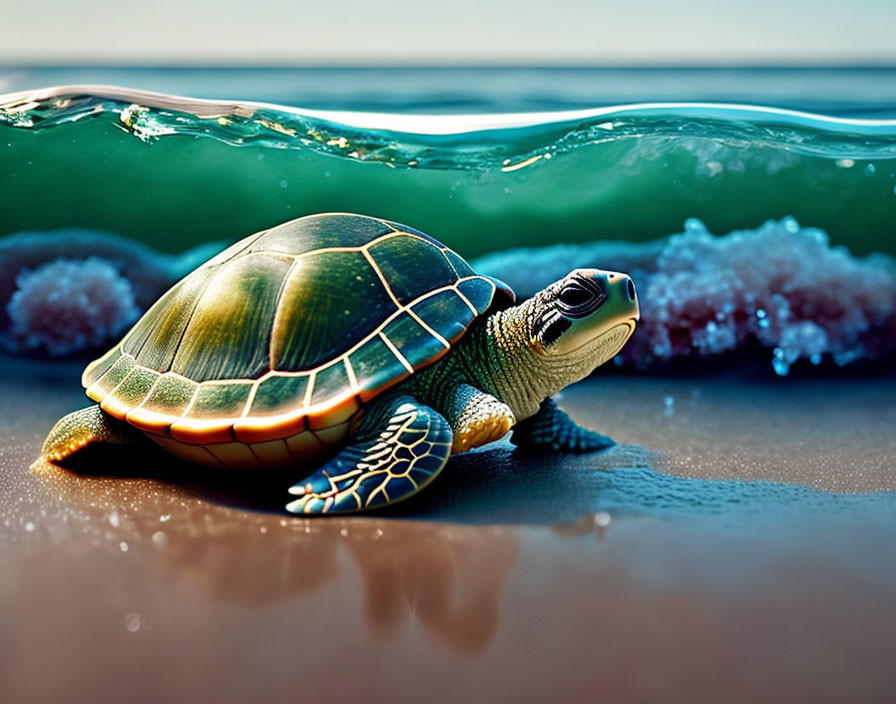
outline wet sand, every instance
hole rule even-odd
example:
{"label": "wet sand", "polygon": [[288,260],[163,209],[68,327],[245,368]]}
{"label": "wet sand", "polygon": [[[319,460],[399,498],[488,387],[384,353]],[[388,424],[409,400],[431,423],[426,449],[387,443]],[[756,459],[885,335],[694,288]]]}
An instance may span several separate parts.
{"label": "wet sand", "polygon": [[454,458],[431,488],[385,515],[312,521],[279,514],[289,476],[228,474],[183,465],[163,454],[95,455],[71,472],[39,464],[30,471],[46,431],[61,414],[84,404],[76,364],[2,359],[0,463],[0,682],[4,702],[217,701],[438,701],[893,701],[896,595],[896,376],[785,379],[745,371],[684,377],[602,375],[564,391],[561,402],[576,418],[618,439],[620,447],[585,457],[522,456],[505,443]]}

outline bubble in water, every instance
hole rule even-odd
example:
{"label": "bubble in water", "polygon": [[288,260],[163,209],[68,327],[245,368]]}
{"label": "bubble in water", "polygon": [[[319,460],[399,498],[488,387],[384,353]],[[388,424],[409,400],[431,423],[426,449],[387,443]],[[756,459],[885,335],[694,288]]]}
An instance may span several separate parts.
{"label": "bubble in water", "polygon": [[674,396],[668,395],[663,398],[664,404],[664,415],[669,416],[674,415]]}
{"label": "bubble in water", "polygon": [[113,511],[108,518],[110,525],[117,528],[120,524],[120,520],[119,516],[117,512]]}
{"label": "bubble in water", "polygon": [[28,532],[33,532],[35,529],[35,524],[30,521],[25,524],[25,530]]}
{"label": "bubble in water", "polygon": [[864,169],[864,173],[869,176],[873,175],[876,171],[876,166],[872,163],[868,163]]}
{"label": "bubble in water", "polygon": [[702,221],[698,218],[688,218],[684,224],[684,228],[686,233],[701,233],[706,232],[706,227]]}
{"label": "bubble in water", "polygon": [[593,519],[595,525],[600,528],[604,528],[609,525],[611,521],[611,517],[609,513],[605,512],[599,512],[594,514]]}
{"label": "bubble in water", "polygon": [[780,376],[787,376],[789,372],[790,364],[785,358],[784,352],[779,348],[775,348],[773,352],[772,366],[776,374]]}
{"label": "bubble in water", "polygon": [[128,542],[122,541],[119,543],[119,547],[122,552],[128,552],[129,548]]}

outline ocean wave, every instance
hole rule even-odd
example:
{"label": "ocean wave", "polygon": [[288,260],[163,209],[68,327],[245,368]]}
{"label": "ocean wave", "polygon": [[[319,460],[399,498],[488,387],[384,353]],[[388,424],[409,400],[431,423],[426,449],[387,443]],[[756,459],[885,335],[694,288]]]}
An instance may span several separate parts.
{"label": "ocean wave", "polygon": [[14,127],[39,129],[84,119],[111,118],[119,128],[146,142],[172,135],[207,137],[235,146],[256,145],[282,149],[301,149],[355,160],[385,163],[397,168],[497,168],[514,171],[585,145],[648,137],[708,137],[724,145],[772,145],[808,155],[896,158],[896,119],[863,119],[824,115],[772,107],[716,103],[648,103],[552,112],[432,115],[313,110],[259,102],[205,100],[106,86],[67,86],[0,96],[0,122]]}
{"label": "ocean wave", "polygon": [[5,143],[0,164],[0,233],[77,226],[122,233],[166,251],[220,239],[233,239],[301,215],[330,211],[362,212],[404,222],[427,231],[467,256],[519,246],[615,239],[645,241],[675,230],[685,218],[696,215],[716,231],[755,227],[767,219],[791,214],[860,254],[875,250],[896,252],[892,226],[896,216],[896,120],[857,120],[762,107],[704,104],[644,104],[557,113],[426,116],[311,111],[263,103],[207,101],[115,88],[71,86],[0,96],[0,144]]}

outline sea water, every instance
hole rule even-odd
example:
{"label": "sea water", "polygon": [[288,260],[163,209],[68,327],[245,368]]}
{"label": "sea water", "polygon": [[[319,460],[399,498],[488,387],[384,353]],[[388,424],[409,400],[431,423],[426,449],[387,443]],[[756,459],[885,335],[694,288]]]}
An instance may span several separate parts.
{"label": "sea water", "polygon": [[[896,343],[896,236],[896,90],[895,70],[308,69],[304,70],[21,69],[0,74],[0,85],[11,91],[0,98],[0,235],[71,228],[117,235],[171,254],[202,244],[213,247],[304,214],[333,211],[359,212],[396,220],[427,231],[494,275],[509,277],[524,296],[548,282],[546,260],[558,271],[586,265],[642,270],[642,305],[664,329],[636,350],[641,366],[689,355],[716,354],[760,341],[781,374],[797,359],[847,362],[890,355]],[[45,84],[108,81],[124,86],[70,85],[44,90]],[[86,259],[92,252],[74,250],[70,256]],[[125,325],[123,313],[109,328]]]}

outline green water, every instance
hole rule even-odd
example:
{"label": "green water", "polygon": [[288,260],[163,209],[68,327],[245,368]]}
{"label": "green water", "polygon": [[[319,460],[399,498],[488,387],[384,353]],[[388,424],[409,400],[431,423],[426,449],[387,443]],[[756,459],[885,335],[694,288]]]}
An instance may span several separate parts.
{"label": "green water", "polygon": [[770,218],[792,215],[804,225],[822,228],[857,255],[873,251],[896,252],[896,122],[843,120],[763,109],[728,106],[643,106],[528,118],[518,125],[489,121],[452,131],[449,122],[426,123],[379,116],[375,120],[346,114],[316,115],[282,107],[229,104],[221,117],[199,117],[172,98],[144,95],[138,110],[130,106],[134,97],[61,93],[29,105],[21,96],[0,98],[0,234],[78,226],[120,233],[167,251],[181,251],[200,242],[235,239],[300,215],[331,211],[362,212],[406,223],[432,234],[467,256],[518,246],[611,239],[641,241],[680,231],[685,218],[698,217],[714,232],[753,227]]}

